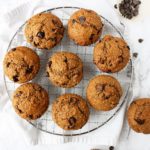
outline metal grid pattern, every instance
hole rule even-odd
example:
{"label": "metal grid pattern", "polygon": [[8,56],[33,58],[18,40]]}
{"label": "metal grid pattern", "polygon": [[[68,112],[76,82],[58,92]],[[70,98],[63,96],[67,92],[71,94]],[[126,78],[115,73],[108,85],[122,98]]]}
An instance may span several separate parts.
{"label": "metal grid pattern", "polygon": [[[132,62],[130,61],[127,67],[119,73],[110,74],[119,80],[123,89],[124,93],[117,107],[111,111],[105,112],[99,111],[95,111],[90,107],[90,116],[88,121],[86,125],[82,129],[74,131],[65,131],[57,126],[52,120],[51,115],[51,105],[54,100],[60,95],[64,93],[75,93],[81,95],[86,100],[86,88],[88,83],[90,79],[96,75],[102,74],[102,72],[97,69],[92,60],[93,58],[92,54],[93,52],[94,44],[89,46],[79,46],[75,44],[70,40],[68,39],[66,31],[67,31],[67,23],[69,18],[71,14],[79,8],[71,7],[61,7],[45,11],[47,12],[51,12],[59,17],[62,21],[66,29],[63,40],[62,39],[61,43],[49,51],[47,50],[43,51],[35,48],[28,44],[25,39],[24,34],[24,28],[25,24],[20,27],[12,39],[8,48],[8,50],[14,47],[21,45],[29,47],[35,50],[40,57],[41,63],[41,67],[39,72],[37,76],[30,82],[35,82],[43,86],[47,91],[50,97],[50,104],[48,109],[44,115],[40,118],[35,121],[31,121],[30,123],[37,128],[41,130],[52,134],[66,136],[72,136],[84,134],[88,133],[97,129],[104,125],[116,114],[124,103],[126,99],[131,81],[132,69]],[[84,64],[84,75],[82,80],[75,88],[67,89],[56,87],[51,84],[46,76],[46,65],[50,56],[54,53],[58,51],[62,51],[64,50],[69,51],[77,54],[82,60]],[[120,33],[109,21],[102,17],[102,20],[104,24],[103,32],[101,37],[107,34],[110,34],[115,36],[122,37]],[[10,98],[15,89],[20,85],[13,82],[8,79],[8,78],[4,76],[6,88]]]}

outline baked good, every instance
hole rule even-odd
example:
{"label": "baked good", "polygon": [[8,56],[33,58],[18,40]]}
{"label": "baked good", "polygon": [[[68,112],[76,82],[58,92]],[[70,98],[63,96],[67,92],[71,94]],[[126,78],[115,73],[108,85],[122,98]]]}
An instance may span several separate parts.
{"label": "baked good", "polygon": [[74,94],[63,94],[55,100],[52,106],[52,117],[54,121],[57,125],[65,130],[76,130],[82,128],[86,123],[89,117],[89,110],[88,105],[87,105],[85,100],[83,100],[81,96]]}
{"label": "baked good", "polygon": [[3,62],[3,66],[5,75],[11,80],[15,82],[22,83],[32,80],[36,75],[38,72],[40,68],[40,60],[38,55],[31,49],[27,47],[21,46],[14,48],[9,51],[6,55]]}
{"label": "baked good", "polygon": [[132,102],[129,107],[127,115],[128,119],[128,122],[130,126],[133,130],[137,132],[146,134],[150,134],[150,98],[139,98],[141,99],[137,99]]}
{"label": "baked good", "polygon": [[88,85],[87,88],[86,92],[87,98],[90,104],[94,109],[99,110],[107,111],[112,109],[116,107],[119,102],[120,99],[122,95],[122,89],[119,82],[113,77],[108,75],[99,75],[90,80]]}
{"label": "baked good", "polygon": [[96,42],[99,38],[101,34],[103,25],[100,17],[97,13],[91,10],[85,9],[81,9],[77,11],[70,17],[68,24],[68,34],[70,38],[71,39],[77,44],[83,46],[92,44]]}
{"label": "baked good", "polygon": [[13,106],[17,114],[21,117],[27,120],[33,120],[39,118],[47,110],[49,103],[49,99],[48,94],[45,89],[40,86],[40,85],[33,83],[27,83],[22,85],[17,88],[13,95],[13,102],[12,100]]}
{"label": "baked good", "polygon": [[78,84],[81,80],[83,75],[83,65],[81,59],[75,54],[70,52],[66,52],[65,51],[61,52],[58,52],[53,54],[49,60],[47,67],[47,73],[51,82],[56,86],[67,88],[73,87]]}
{"label": "baked good", "polygon": [[93,58],[93,60],[97,67],[101,70],[105,72],[117,72],[124,68],[127,64],[130,58],[130,51],[129,47],[126,42],[122,39],[118,37],[114,37],[110,35],[106,35],[99,43],[97,43],[94,49]]}
{"label": "baked good", "polygon": [[35,47],[42,49],[50,49],[52,48],[60,42],[63,37],[64,32],[64,28],[62,23],[60,19],[56,16],[51,13],[41,13],[34,16],[30,19],[28,20],[26,25],[25,28],[25,36],[28,42]]}

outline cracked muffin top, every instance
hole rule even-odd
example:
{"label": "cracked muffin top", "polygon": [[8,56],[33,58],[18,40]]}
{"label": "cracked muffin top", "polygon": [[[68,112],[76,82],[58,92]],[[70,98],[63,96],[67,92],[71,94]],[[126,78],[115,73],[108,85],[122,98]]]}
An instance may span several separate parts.
{"label": "cracked muffin top", "polygon": [[76,130],[82,128],[86,123],[89,117],[89,110],[88,105],[87,105],[85,100],[83,100],[81,96],[74,94],[63,94],[55,100],[52,106],[52,117],[54,121],[57,125],[65,130]]}
{"label": "cracked muffin top", "polygon": [[53,54],[49,60],[47,67],[47,75],[48,75],[51,82],[55,85],[61,87],[68,88],[73,87],[78,84],[81,80],[83,75],[83,64],[81,60],[76,54],[70,52],[66,52],[65,51],[61,52],[58,52]]}
{"label": "cracked muffin top", "polygon": [[103,25],[100,17],[97,13],[91,10],[83,9],[81,9],[77,11],[70,17],[68,24],[68,34],[70,38],[71,39],[77,44],[83,46],[92,44],[96,42],[99,38],[101,34]]}
{"label": "cracked muffin top", "polygon": [[150,98],[139,98],[141,99],[137,99],[132,102],[129,107],[127,115],[128,117],[128,122],[130,126],[133,130],[137,132],[146,134],[150,134]]}
{"label": "cracked muffin top", "polygon": [[15,82],[20,83],[24,83],[31,80],[35,77],[38,72],[40,68],[40,60],[38,55],[31,49],[27,47],[21,46],[14,48],[9,51],[6,55],[3,62],[4,72],[9,79]]}
{"label": "cracked muffin top", "polygon": [[87,98],[90,104],[94,109],[99,110],[107,111],[112,109],[116,107],[119,102],[120,99],[122,95],[122,89],[119,82],[113,77],[108,75],[99,75],[90,80],[88,85],[87,88],[86,92]]}
{"label": "cracked muffin top", "polygon": [[32,17],[32,18],[28,20],[26,25],[25,28],[25,35],[28,42],[35,47],[42,49],[50,49],[52,48],[60,42],[63,37],[64,32],[64,28],[62,23],[60,19],[56,16],[51,13],[41,13]]}
{"label": "cracked muffin top", "polygon": [[123,69],[127,64],[130,58],[130,51],[129,47],[126,42],[122,39],[117,37],[114,37],[110,35],[106,35],[99,43],[97,43],[94,49],[93,58],[93,60],[97,67],[101,70],[105,72],[117,72]]}

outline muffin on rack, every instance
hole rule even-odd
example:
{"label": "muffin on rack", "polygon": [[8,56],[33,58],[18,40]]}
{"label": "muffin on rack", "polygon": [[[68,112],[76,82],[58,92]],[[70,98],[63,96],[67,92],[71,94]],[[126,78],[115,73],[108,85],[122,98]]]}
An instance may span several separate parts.
{"label": "muffin on rack", "polygon": [[76,130],[81,128],[85,125],[88,120],[89,116],[89,110],[88,105],[87,105],[85,100],[80,96],[75,94],[63,94],[55,100],[52,106],[52,117],[54,121],[57,125],[65,130]]}
{"label": "muffin on rack", "polygon": [[51,13],[41,13],[34,16],[30,19],[28,20],[26,25],[25,28],[25,36],[28,42],[35,47],[42,49],[50,49],[54,47],[56,45],[62,40],[64,32],[64,29],[63,24],[59,18]]}
{"label": "muffin on rack", "polygon": [[91,10],[85,9],[81,9],[77,11],[70,17],[70,18],[68,22],[68,34],[70,38],[71,39],[77,44],[83,46],[89,45],[95,43],[99,38],[102,32],[102,29],[103,25],[100,16],[95,12]]}
{"label": "muffin on rack", "polygon": [[114,37],[110,35],[106,35],[99,43],[97,43],[94,49],[93,58],[93,60],[97,67],[101,70],[105,72],[113,72],[111,73],[117,72],[121,70],[126,66],[129,61],[130,57],[130,51],[129,47],[126,42],[122,39],[118,37]]}
{"label": "muffin on rack", "polygon": [[86,92],[87,98],[90,104],[94,109],[98,110],[107,111],[112,109],[116,107],[119,102],[120,99],[122,95],[122,89],[119,82],[113,77],[108,75],[99,75],[90,80],[88,85],[87,88]]}
{"label": "muffin on rack", "polygon": [[76,54],[69,52],[61,51],[63,52],[58,52],[53,54],[49,60],[47,66],[47,74],[51,82],[56,86],[67,88],[69,88],[73,87],[78,84],[81,80],[83,76],[83,65],[82,61]]}
{"label": "muffin on rack", "polygon": [[40,86],[40,85],[33,83],[27,83],[22,85],[17,88],[13,95],[13,99],[12,103],[16,113],[21,117],[27,120],[34,120],[42,116],[47,109],[49,104],[49,99],[48,94],[45,89]]}
{"label": "muffin on rack", "polygon": [[141,99],[137,99],[132,102],[129,107],[127,115],[128,117],[128,122],[130,126],[133,130],[137,132],[146,134],[150,134],[150,98],[139,98]]}
{"label": "muffin on rack", "polygon": [[14,48],[9,51],[6,55],[3,62],[4,72],[7,77],[11,80],[18,83],[24,83],[31,80],[35,77],[38,72],[40,68],[40,59],[38,55],[31,49],[27,47],[21,46]]}

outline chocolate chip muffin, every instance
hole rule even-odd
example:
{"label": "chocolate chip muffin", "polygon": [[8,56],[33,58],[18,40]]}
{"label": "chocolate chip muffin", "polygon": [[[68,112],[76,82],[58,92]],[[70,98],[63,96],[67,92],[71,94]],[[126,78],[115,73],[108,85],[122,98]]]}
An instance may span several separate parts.
{"label": "chocolate chip muffin", "polygon": [[89,45],[96,42],[99,38],[101,34],[103,25],[100,17],[97,13],[91,10],[84,9],[80,9],[73,14],[69,20],[68,25],[68,34],[70,38],[71,39],[77,44],[82,46]]}
{"label": "chocolate chip muffin", "polygon": [[81,96],[74,94],[63,94],[55,100],[52,106],[52,117],[54,121],[57,125],[65,130],[76,130],[82,128],[86,123],[89,117],[89,110],[88,106],[85,101],[86,100],[83,100]]}
{"label": "chocolate chip muffin", "polygon": [[51,13],[41,13],[34,16],[28,21],[27,22],[25,29],[25,35],[28,42],[35,47],[42,49],[50,49],[52,48],[60,42],[63,37],[64,32],[64,28],[62,23],[60,19],[56,16]]}
{"label": "chocolate chip muffin", "polygon": [[9,51],[6,55],[3,62],[3,66],[5,75],[11,80],[18,83],[23,83],[31,80],[35,77],[38,72],[40,68],[40,60],[38,55],[31,49],[27,47],[21,46],[14,48]]}
{"label": "chocolate chip muffin", "polygon": [[146,134],[150,134],[150,98],[140,98],[142,99],[137,99],[131,103],[131,105],[129,107],[127,115],[128,117],[128,122],[130,126],[133,130],[137,132]]}
{"label": "chocolate chip muffin", "polygon": [[124,68],[127,64],[130,58],[130,52],[129,47],[126,42],[122,39],[117,37],[114,37],[110,35],[106,35],[99,43],[97,43],[94,49],[93,60],[97,67],[101,70],[105,72],[113,72],[111,73],[117,72]]}
{"label": "chocolate chip muffin", "polygon": [[120,99],[122,95],[122,89],[119,82],[113,77],[108,75],[99,75],[90,80],[90,81],[87,88],[86,92],[87,98],[90,104],[94,109],[98,110],[107,111],[112,109],[116,107],[119,102]]}
{"label": "chocolate chip muffin", "polygon": [[38,118],[47,110],[49,103],[49,99],[48,94],[45,89],[40,86],[40,85],[33,83],[26,83],[17,88],[13,95],[13,106],[15,110],[16,113],[21,117],[27,120],[33,120]]}
{"label": "chocolate chip muffin", "polygon": [[66,52],[65,51],[61,52],[58,52],[53,54],[49,60],[47,67],[47,75],[48,75],[51,82],[56,86],[67,88],[69,88],[73,87],[78,84],[81,80],[83,75],[83,65],[81,59],[75,54],[70,52]]}

